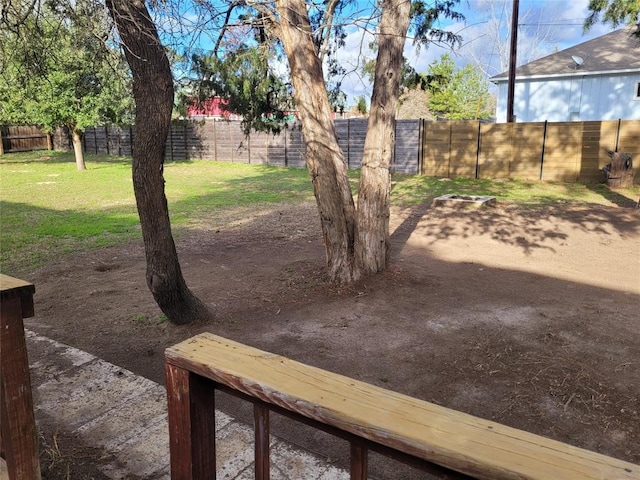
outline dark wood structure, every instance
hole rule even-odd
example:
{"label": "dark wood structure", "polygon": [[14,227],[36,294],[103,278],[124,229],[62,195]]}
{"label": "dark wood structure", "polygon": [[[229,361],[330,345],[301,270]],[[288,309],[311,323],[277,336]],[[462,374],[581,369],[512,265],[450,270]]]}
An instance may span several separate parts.
{"label": "dark wood structure", "polygon": [[0,274],[0,425],[0,450],[5,460],[10,480],[39,480],[41,476],[39,458],[38,439],[34,416],[32,394],[23,320],[34,315],[33,295],[35,291],[34,285],[24,281]]}
{"label": "dark wood structure", "polygon": [[629,188],[633,187],[634,175],[632,157],[630,153],[622,152],[611,152],[608,153],[612,161],[604,167],[603,170],[609,187],[616,188]]}
{"label": "dark wood structure", "polygon": [[34,126],[0,126],[0,144],[1,142],[0,154],[5,153],[48,149],[49,150],[53,149],[51,136]]}
{"label": "dark wood structure", "polygon": [[234,342],[205,332],[166,350],[166,378],[170,439],[171,475],[172,480],[216,479],[215,448],[214,391],[219,389],[252,403],[254,407],[255,454],[255,479],[269,480],[269,412],[274,411],[349,441],[351,446],[351,479],[367,479],[368,451],[376,451],[432,473],[450,478],[587,480],[592,479],[640,479],[640,466],[602,455],[403,395]]}

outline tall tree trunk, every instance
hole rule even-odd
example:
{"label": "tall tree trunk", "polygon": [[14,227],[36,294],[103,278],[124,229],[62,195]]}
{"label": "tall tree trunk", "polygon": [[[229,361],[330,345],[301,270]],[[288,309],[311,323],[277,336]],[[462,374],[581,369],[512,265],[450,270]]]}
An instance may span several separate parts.
{"label": "tall tree trunk", "polygon": [[82,132],[74,127],[72,130],[72,141],[74,152],[75,159],[77,170],[81,171],[86,170],[86,167],[84,159],[82,141]]}
{"label": "tall tree trunk", "polygon": [[390,243],[389,225],[391,180],[390,168],[395,142],[395,124],[405,40],[409,22],[410,0],[383,0],[382,5],[382,16],[379,27],[378,46],[374,83],[369,120],[365,144],[358,198],[356,256],[358,265],[363,275],[371,275],[382,271],[388,266]]}
{"label": "tall tree trunk", "polygon": [[181,271],[171,230],[168,208],[164,188],[163,166],[166,141],[170,126],[174,92],[172,75],[165,51],[159,39],[157,31],[143,0],[107,0],[108,9],[116,24],[133,77],[133,90],[136,107],[136,120],[134,130],[135,142],[133,148],[133,179],[135,196],[141,224],[147,263],[146,280],[154,299],[170,321],[176,324],[185,324],[194,320],[206,318],[209,313],[207,308],[187,287]]}
{"label": "tall tree trunk", "polygon": [[302,130],[306,145],[305,161],[311,176],[322,228],[329,273],[332,280],[339,283],[345,283],[355,280],[360,276],[354,257],[355,225],[355,206],[349,185],[346,167],[333,122],[322,71],[322,66],[314,46],[305,0],[278,0],[276,4],[280,22],[280,37],[289,61],[296,102],[302,124]]}

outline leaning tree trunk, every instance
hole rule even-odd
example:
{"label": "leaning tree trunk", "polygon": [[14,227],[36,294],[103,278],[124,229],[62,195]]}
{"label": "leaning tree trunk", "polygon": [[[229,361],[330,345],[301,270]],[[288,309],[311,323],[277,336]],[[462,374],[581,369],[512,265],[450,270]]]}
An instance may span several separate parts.
{"label": "leaning tree trunk", "polygon": [[321,63],[316,53],[312,38],[305,0],[280,0],[276,3],[280,21],[280,37],[289,61],[296,102],[302,124],[302,130],[306,145],[305,161],[311,176],[317,205],[319,211],[327,259],[329,274],[332,280],[338,283],[346,283],[357,279],[359,275],[354,256],[355,224],[355,208],[350,189],[343,153],[339,145],[323,78]]}
{"label": "leaning tree trunk", "polygon": [[82,132],[74,127],[72,130],[72,140],[74,152],[75,159],[77,170],[81,171],[86,170],[86,167],[84,159],[82,141]]}
{"label": "leaning tree trunk", "polygon": [[164,187],[163,166],[166,140],[170,127],[174,91],[171,70],[165,51],[159,39],[158,34],[143,0],[106,0],[109,11],[116,24],[133,77],[133,90],[136,108],[136,120],[134,129],[133,162],[133,184],[145,247],[147,268],[146,275],[147,284],[156,302],[172,323],[185,324],[208,316],[208,309],[187,287],[182,275],[172,234]]}
{"label": "leaning tree trunk", "polygon": [[389,225],[391,180],[390,168],[395,142],[395,123],[405,40],[409,23],[410,5],[409,0],[385,0],[382,4],[382,16],[379,27],[378,46],[378,53],[375,70],[375,78],[363,158],[358,198],[356,256],[359,269],[363,275],[371,275],[383,271],[388,266],[390,245]]}

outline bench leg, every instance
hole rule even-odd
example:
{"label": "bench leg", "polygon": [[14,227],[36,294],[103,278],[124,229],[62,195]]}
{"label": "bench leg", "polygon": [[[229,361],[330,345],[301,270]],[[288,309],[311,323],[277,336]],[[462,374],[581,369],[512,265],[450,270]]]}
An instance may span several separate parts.
{"label": "bench leg", "polygon": [[270,468],[269,421],[269,409],[258,403],[254,403],[254,422],[255,444],[255,480],[270,480]]}
{"label": "bench leg", "polygon": [[214,383],[202,377],[167,363],[165,367],[168,412],[171,476],[172,480],[190,480],[194,479],[215,480],[216,476],[215,447],[215,387]]}
{"label": "bench leg", "polygon": [[13,480],[33,480],[41,478],[38,439],[33,409],[33,403],[23,322],[23,314],[21,297],[2,299],[0,306],[0,433],[2,449],[6,460],[9,478]]}
{"label": "bench leg", "polygon": [[362,444],[354,442],[351,442],[350,480],[367,480],[368,470],[368,450],[366,446]]}

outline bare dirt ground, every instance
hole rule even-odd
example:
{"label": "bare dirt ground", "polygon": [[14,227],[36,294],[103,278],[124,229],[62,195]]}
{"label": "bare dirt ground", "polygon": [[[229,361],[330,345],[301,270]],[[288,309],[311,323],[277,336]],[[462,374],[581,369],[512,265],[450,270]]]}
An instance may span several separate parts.
{"label": "bare dirt ground", "polygon": [[[163,349],[200,332],[208,331],[313,365],[472,414],[635,463],[640,463],[640,213],[631,203],[621,206],[560,206],[532,209],[503,204],[476,210],[456,210],[423,206],[392,212],[392,262],[387,272],[342,289],[328,284],[323,274],[324,252],[314,203],[236,211],[223,218],[215,215],[178,233],[177,243],[184,274],[190,287],[212,308],[216,318],[209,323],[178,327],[165,322],[145,285],[142,242],[77,255],[25,275],[36,285],[36,316],[25,323],[36,332],[87,351],[158,382],[163,382]],[[320,434],[281,422],[273,427],[274,433],[344,464],[348,449]],[[71,478],[88,478],[79,473],[92,456],[69,440],[67,447]],[[373,460],[373,474],[385,478],[424,478],[423,474],[405,472],[380,459]],[[223,408],[240,417],[246,413],[236,401],[223,400]]]}

